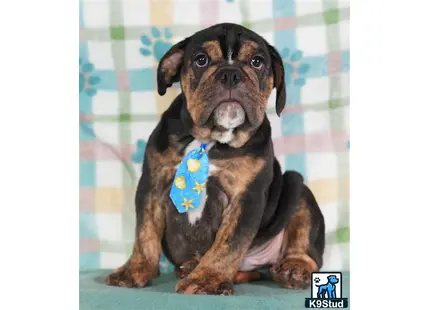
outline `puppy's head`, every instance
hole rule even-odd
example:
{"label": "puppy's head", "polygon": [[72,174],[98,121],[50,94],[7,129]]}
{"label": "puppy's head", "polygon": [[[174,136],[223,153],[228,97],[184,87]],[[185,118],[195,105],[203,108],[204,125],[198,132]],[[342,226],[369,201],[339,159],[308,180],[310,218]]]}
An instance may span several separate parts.
{"label": "puppy's head", "polygon": [[212,139],[238,147],[244,144],[263,121],[269,96],[273,88],[277,88],[276,103],[276,110],[279,115],[284,107],[286,98],[286,93],[284,79],[284,68],[278,52],[261,37],[250,30],[235,24],[219,24],[198,32],[173,46],[160,61],[157,74],[158,92],[162,96],[172,84],[180,81],[183,94],[186,98],[187,108],[195,126],[195,135],[202,140]]}

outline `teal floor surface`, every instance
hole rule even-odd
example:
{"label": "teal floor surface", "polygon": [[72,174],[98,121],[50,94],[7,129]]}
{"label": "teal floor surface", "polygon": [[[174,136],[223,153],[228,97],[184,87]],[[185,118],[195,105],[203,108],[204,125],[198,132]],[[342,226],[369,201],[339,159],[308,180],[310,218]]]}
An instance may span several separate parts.
{"label": "teal floor surface", "polygon": [[[103,284],[103,279],[110,271],[99,271],[95,272],[80,272],[80,310],[163,310],[172,309],[179,310],[183,309],[192,310],[202,309],[206,310],[217,309],[226,309],[230,310],[241,309],[251,310],[304,309],[305,298],[310,298],[310,289],[298,291],[280,288],[275,283],[262,281],[249,284],[235,285],[235,296],[218,296],[180,295],[173,292],[177,279],[173,274],[164,274],[152,281],[150,286],[140,289],[130,289],[107,286]],[[343,278],[342,297],[349,298],[349,273],[343,272]]]}

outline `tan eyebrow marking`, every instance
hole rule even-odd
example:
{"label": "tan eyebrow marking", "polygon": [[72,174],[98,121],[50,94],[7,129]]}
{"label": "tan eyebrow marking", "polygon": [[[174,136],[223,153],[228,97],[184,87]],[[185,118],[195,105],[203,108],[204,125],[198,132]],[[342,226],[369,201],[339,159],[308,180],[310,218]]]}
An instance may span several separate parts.
{"label": "tan eyebrow marking", "polygon": [[258,44],[252,41],[248,40],[246,40],[241,46],[237,57],[239,61],[249,60],[252,56],[257,48],[258,48]]}
{"label": "tan eyebrow marking", "polygon": [[212,61],[217,61],[223,59],[222,52],[219,42],[215,40],[211,41],[208,41],[203,44],[203,48]]}

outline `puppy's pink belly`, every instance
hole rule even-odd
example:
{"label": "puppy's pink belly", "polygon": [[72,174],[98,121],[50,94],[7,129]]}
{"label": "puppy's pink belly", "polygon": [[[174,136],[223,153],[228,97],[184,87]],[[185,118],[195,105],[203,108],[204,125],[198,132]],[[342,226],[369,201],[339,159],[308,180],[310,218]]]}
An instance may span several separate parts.
{"label": "puppy's pink belly", "polygon": [[243,260],[239,269],[241,271],[248,271],[255,270],[262,267],[276,263],[280,257],[284,231],[281,231],[278,235],[273,238],[265,243],[257,247],[252,249],[248,252]]}

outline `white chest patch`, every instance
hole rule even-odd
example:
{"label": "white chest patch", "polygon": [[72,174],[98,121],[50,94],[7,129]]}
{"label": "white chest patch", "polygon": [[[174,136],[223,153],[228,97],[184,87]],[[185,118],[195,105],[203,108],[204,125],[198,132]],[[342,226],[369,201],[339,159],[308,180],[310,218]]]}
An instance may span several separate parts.
{"label": "white chest patch", "polygon": [[191,143],[189,143],[185,150],[184,154],[186,154],[199,147],[200,147],[200,143],[201,144],[198,140],[194,139]]}
{"label": "white chest patch", "polygon": [[230,129],[230,130],[223,132],[219,138],[217,140],[221,143],[225,144],[230,143],[233,139],[234,135],[233,133],[233,129]]}
{"label": "white chest patch", "polygon": [[[195,209],[187,212],[187,214],[188,220],[191,225],[193,225],[201,218],[207,199],[206,188],[206,186],[202,192],[202,197],[199,204],[198,208]],[[185,154],[189,153],[190,152],[195,149],[199,148],[201,144],[201,142],[195,139],[187,146],[185,150]],[[216,170],[216,166],[215,166],[211,164],[209,166],[209,176]],[[206,149],[208,151],[213,147],[214,143],[215,142],[210,142],[212,143],[207,144]],[[175,167],[178,168],[179,165]]]}
{"label": "white chest patch", "polygon": [[206,189],[205,187],[204,190],[202,192],[202,197],[199,204],[198,208],[187,212],[188,220],[191,225],[194,225],[198,219],[199,220],[201,218],[206,202],[207,198]]}

